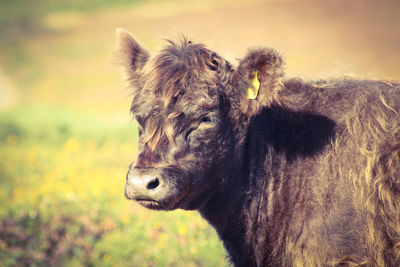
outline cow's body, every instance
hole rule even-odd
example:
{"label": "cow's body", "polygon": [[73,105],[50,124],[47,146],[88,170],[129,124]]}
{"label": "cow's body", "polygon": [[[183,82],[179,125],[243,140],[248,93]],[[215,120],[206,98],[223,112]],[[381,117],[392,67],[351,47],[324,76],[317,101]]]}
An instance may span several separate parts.
{"label": "cow's body", "polygon": [[[235,69],[213,52],[187,41],[180,47],[173,44],[147,64],[148,54],[125,32],[119,32],[120,50],[125,58],[124,62],[131,84],[135,89],[132,110],[141,126],[140,153],[137,161],[133,163],[127,176],[126,196],[149,208],[158,209],[196,209],[215,227],[235,266],[400,266],[400,88],[398,84],[377,81],[339,80],[308,82],[299,79],[283,80],[281,73],[282,60],[276,52],[269,49],[253,51]],[[254,71],[260,82],[260,91],[254,100],[245,99],[246,90],[251,84]]]}
{"label": "cow's body", "polygon": [[[226,199],[211,202],[200,212],[216,228],[235,264],[239,266],[326,266],[361,264],[368,266],[398,266],[397,250],[388,249],[387,243],[393,247],[400,241],[399,216],[400,143],[400,121],[398,113],[400,105],[399,88],[382,82],[368,81],[340,80],[312,84],[299,80],[290,80],[284,83],[286,92],[291,91],[289,99],[302,99],[296,103],[285,103],[265,109],[253,119],[248,130],[243,153],[235,172],[237,188],[225,195]],[[393,161],[387,173],[382,172],[382,158],[392,157]],[[390,239],[385,232],[387,226],[392,226]],[[389,198],[397,205],[384,207]]]}

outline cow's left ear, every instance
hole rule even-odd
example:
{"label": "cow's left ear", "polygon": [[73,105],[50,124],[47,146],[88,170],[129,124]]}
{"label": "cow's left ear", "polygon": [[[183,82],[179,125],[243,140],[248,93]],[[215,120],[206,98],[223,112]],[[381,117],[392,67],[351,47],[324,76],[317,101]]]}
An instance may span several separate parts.
{"label": "cow's left ear", "polygon": [[282,84],[280,80],[283,75],[283,67],[284,63],[282,58],[276,50],[268,48],[251,50],[240,63],[233,76],[233,85],[237,91],[235,96],[240,98],[239,103],[238,102],[240,111],[250,117],[251,117],[259,113],[263,108],[271,105],[274,101],[278,101],[277,96]]}
{"label": "cow's left ear", "polygon": [[117,28],[116,31],[116,54],[118,62],[121,64],[125,73],[126,77],[131,83],[135,80],[140,77],[143,68],[149,60],[150,56],[149,52],[146,49],[139,45],[129,32],[121,28]]}

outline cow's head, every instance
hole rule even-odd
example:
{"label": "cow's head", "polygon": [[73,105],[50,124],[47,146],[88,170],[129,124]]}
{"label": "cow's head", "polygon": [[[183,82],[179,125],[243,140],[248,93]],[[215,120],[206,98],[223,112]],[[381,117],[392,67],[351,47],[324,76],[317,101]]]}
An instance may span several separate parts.
{"label": "cow's head", "polygon": [[233,68],[230,63],[203,45],[193,43],[184,38],[180,44],[170,43],[157,55],[150,59],[149,53],[135,41],[133,37],[120,28],[117,32],[118,52],[130,85],[133,89],[133,98],[131,110],[139,126],[139,156],[131,165],[126,178],[125,196],[129,199],[134,199],[147,208],[168,210],[177,208],[194,209],[201,207],[219,188],[224,187],[230,167],[235,161],[235,148],[238,142],[238,131],[254,116],[275,100],[279,89],[279,79],[282,74],[282,59],[273,49],[261,49],[250,51],[237,68]]}

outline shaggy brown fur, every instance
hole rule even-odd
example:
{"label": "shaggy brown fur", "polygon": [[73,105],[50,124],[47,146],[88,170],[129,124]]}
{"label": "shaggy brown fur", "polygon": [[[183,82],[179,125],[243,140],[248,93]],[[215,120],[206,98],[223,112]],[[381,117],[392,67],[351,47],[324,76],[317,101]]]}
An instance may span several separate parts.
{"label": "shaggy brown fur", "polygon": [[[125,196],[149,208],[168,210],[179,208],[198,210],[216,229],[235,266],[400,266],[400,84],[379,81],[340,79],[310,82],[299,79],[283,79],[283,59],[275,50],[267,48],[250,51],[236,68],[203,45],[192,43],[184,38],[180,45],[172,42],[153,58],[125,31],[118,30],[118,39],[120,56],[130,83],[134,90],[131,110],[138,122],[140,135],[138,159],[133,163],[127,175]],[[255,100],[248,100],[245,96],[255,69],[261,84],[259,94]]]}

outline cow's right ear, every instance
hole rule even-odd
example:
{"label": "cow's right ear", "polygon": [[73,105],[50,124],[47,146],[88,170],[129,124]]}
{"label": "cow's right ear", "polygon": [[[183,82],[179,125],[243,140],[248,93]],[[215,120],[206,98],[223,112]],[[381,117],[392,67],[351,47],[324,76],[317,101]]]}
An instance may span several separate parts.
{"label": "cow's right ear", "polygon": [[283,75],[283,71],[284,61],[278,52],[271,48],[262,48],[260,49],[250,50],[246,56],[241,60],[239,65],[233,76],[232,80],[233,86],[237,89],[235,98],[239,103],[239,108],[237,108],[238,113],[244,114],[249,117],[252,117],[260,113],[262,109],[271,106],[273,102],[279,101],[278,96],[278,92],[281,90],[282,84],[280,80]]}
{"label": "cow's right ear", "polygon": [[149,59],[150,55],[149,52],[138,44],[129,32],[121,28],[117,28],[116,31],[117,46],[116,48],[118,60],[121,64],[128,79],[129,80],[138,78],[140,71],[144,66]]}

